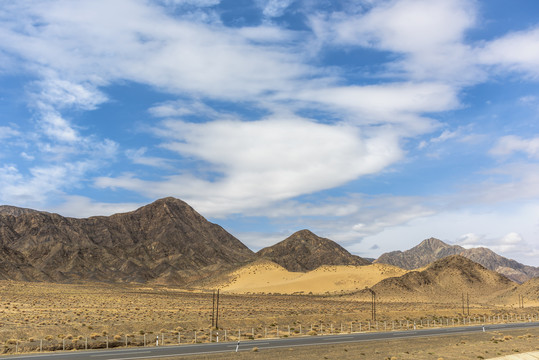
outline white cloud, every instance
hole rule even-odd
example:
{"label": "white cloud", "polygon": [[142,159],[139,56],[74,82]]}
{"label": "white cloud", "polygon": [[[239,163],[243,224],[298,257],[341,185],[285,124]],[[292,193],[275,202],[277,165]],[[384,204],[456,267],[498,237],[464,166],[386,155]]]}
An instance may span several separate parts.
{"label": "white cloud", "polygon": [[76,130],[72,128],[68,121],[62,118],[60,114],[54,111],[51,111],[44,114],[42,120],[41,118],[40,126],[44,134],[54,140],[71,143],[81,140]]}
{"label": "white cloud", "polygon": [[180,118],[192,115],[202,118],[208,119],[215,119],[232,118],[235,116],[219,111],[218,111],[198,100],[191,101],[178,100],[174,101],[170,101],[158,104],[155,105],[148,110],[152,116],[166,118]]}
{"label": "white cloud", "polygon": [[160,183],[147,182],[130,177],[98,179],[97,185],[104,187],[121,187],[140,192],[152,197],[173,194],[182,198],[192,200],[196,207],[211,215],[240,211],[277,201],[341,185],[360,176],[377,172],[401,158],[402,154],[395,140],[396,135],[388,131],[383,131],[364,138],[357,128],[345,125],[324,125],[301,119],[268,119],[255,122],[221,121],[199,124],[171,120],[164,122],[159,134],[169,140],[163,146],[185,157],[189,156],[212,164],[211,170],[218,172],[217,178],[205,180],[186,174],[170,177]]}
{"label": "white cloud", "polygon": [[109,216],[114,214],[132,211],[146,204],[134,203],[110,203],[98,202],[83,196],[68,195],[60,197],[62,203],[51,208],[50,211],[56,212],[64,216],[82,218],[94,216]]}
{"label": "white cloud", "polygon": [[513,135],[509,135],[500,138],[496,144],[490,151],[491,154],[497,156],[507,156],[512,154],[516,152],[521,152],[527,154],[531,158],[539,158],[539,137],[532,138],[528,139]]}
{"label": "white cloud", "polygon": [[131,149],[126,151],[126,156],[135,164],[137,164],[149,166],[161,168],[171,168],[171,161],[168,159],[151,156],[146,156],[147,149],[148,148],[144,147],[136,150]]}
{"label": "white cloud", "polygon": [[0,140],[4,140],[10,138],[17,137],[21,135],[20,131],[16,130],[13,128],[9,126],[0,126]]}
{"label": "white cloud", "polygon": [[[311,73],[312,69],[302,63],[301,59],[284,46],[267,45],[259,40],[255,45],[242,35],[247,31],[227,28],[221,25],[208,25],[179,20],[167,15],[160,7],[133,1],[116,1],[112,7],[108,1],[97,0],[89,3],[51,2],[29,6],[21,5],[12,9],[13,14],[5,15],[17,18],[17,24],[4,23],[0,30],[4,38],[3,45],[5,50],[22,58],[28,66],[48,75],[59,74],[70,81],[85,85],[85,89],[117,80],[127,80],[148,84],[172,92],[200,94],[220,98],[250,97],[267,92],[290,87],[292,81]],[[289,33],[284,30],[273,28],[273,33]],[[24,24],[26,31],[21,31],[20,23]],[[118,18],[130,20],[118,22]]]}
{"label": "white cloud", "polygon": [[167,6],[181,6],[186,5],[199,7],[203,7],[214,6],[220,3],[222,1],[218,0],[156,0],[156,2],[161,3]]}
{"label": "white cloud", "polygon": [[295,0],[257,0],[258,5],[263,9],[263,15],[270,18],[282,16],[284,12]]}
{"label": "white cloud", "polygon": [[57,78],[49,78],[51,79],[42,80],[33,84],[37,89],[38,93],[33,95],[35,97],[38,104],[43,104],[40,106],[53,106],[56,108],[75,107],[84,110],[94,110],[99,105],[108,100],[107,97],[101,92],[95,88],[95,85],[89,84],[79,84]]}
{"label": "white cloud", "polygon": [[422,133],[433,129],[434,120],[418,116],[422,113],[446,111],[458,107],[459,103],[455,89],[450,86],[440,83],[390,83],[379,85],[335,87],[316,89],[306,89],[292,95],[301,100],[330,106],[341,111],[347,111],[355,115],[353,121],[358,124],[374,124],[383,123],[402,124],[416,132]]}
{"label": "white cloud", "polygon": [[482,64],[495,66],[503,70],[522,72],[534,78],[539,77],[539,28],[534,28],[529,30],[511,33],[493,41],[486,43],[484,47],[478,50],[478,56],[479,60]]}
{"label": "white cloud", "polygon": [[68,164],[51,166],[47,167],[35,167],[31,168],[28,174],[21,173],[15,165],[6,165],[0,169],[0,198],[7,203],[25,206],[42,206],[53,196],[60,194],[60,189],[72,186],[85,172],[87,164],[83,163],[70,163]]}
{"label": "white cloud", "polygon": [[476,2],[465,0],[401,0],[381,2],[361,13],[335,13],[330,16],[314,16],[310,18],[311,27],[321,41],[330,46],[336,45],[369,47],[403,54],[404,58],[392,61],[385,70],[392,69],[397,73],[403,73],[407,77],[418,80],[440,80],[454,84],[473,83],[485,76],[474,64],[470,48],[464,44],[465,32],[476,24]]}

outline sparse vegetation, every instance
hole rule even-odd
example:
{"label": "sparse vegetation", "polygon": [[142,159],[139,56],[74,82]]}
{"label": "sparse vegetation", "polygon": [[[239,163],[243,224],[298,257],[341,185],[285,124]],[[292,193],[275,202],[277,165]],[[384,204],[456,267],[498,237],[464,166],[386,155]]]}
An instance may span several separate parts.
{"label": "sparse vegetation", "polygon": [[[209,341],[212,305],[211,293],[184,290],[170,287],[150,287],[145,285],[91,284],[59,284],[0,281],[0,352],[12,352],[15,345],[21,351],[32,350],[21,348],[23,342],[31,344],[34,350],[39,347],[40,340],[46,341],[43,350],[83,349],[87,346],[97,348],[120,346],[154,345],[157,334],[165,344],[177,344],[179,336],[182,343],[194,342],[194,332],[198,332],[196,342]],[[245,340],[255,338],[347,333],[352,325],[354,331],[366,331],[370,320],[371,303],[358,296],[267,295],[251,294],[239,295],[225,294],[221,296],[219,325],[228,332],[219,331],[220,340]],[[416,328],[421,328],[421,318],[424,325],[443,322],[451,324],[458,314],[459,306],[451,303],[412,303],[381,300],[378,304],[378,320],[380,329],[414,328],[414,319],[418,319]],[[521,343],[531,343],[537,339],[537,332],[526,331],[518,334],[508,333],[486,333],[483,341],[491,346],[488,350],[493,354],[514,349],[525,351],[526,347]],[[501,319],[514,319],[521,318],[515,308],[507,315],[506,308],[475,304],[472,308],[471,324],[481,323],[480,317],[500,315]],[[465,349],[472,345],[466,337],[462,337],[451,346]],[[409,354],[384,352],[386,357],[395,356],[399,359],[414,358],[411,350]],[[432,348],[432,356],[438,356],[442,352]],[[347,346],[348,351],[340,351],[347,354],[354,351]],[[261,348],[256,356],[261,356],[265,352]],[[486,357],[484,352],[474,354]]]}

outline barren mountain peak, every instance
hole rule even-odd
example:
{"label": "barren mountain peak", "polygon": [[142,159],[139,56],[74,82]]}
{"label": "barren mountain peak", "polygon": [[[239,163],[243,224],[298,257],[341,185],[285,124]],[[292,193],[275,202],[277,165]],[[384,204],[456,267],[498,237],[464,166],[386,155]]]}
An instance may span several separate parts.
{"label": "barren mountain peak", "polygon": [[[114,281],[146,281],[179,283],[206,276],[220,267],[224,269],[252,260],[254,256],[253,252],[221,227],[208,221],[185,202],[171,197],[158,200],[131,212],[112,215],[87,218],[66,218],[59,215],[39,212],[31,212],[22,216],[8,216],[0,214],[0,244],[17,251],[20,256],[19,262],[27,264],[48,275],[55,281],[87,280]],[[4,271],[4,278],[13,278],[13,267]]]}
{"label": "barren mountain peak", "polygon": [[335,242],[329,239],[320,237],[308,230],[304,229],[296,232],[284,240],[272,246],[264,248],[257,253],[258,256],[267,258],[279,264],[290,271],[306,271],[313,270],[322,265],[365,265],[371,262],[351,254]]}

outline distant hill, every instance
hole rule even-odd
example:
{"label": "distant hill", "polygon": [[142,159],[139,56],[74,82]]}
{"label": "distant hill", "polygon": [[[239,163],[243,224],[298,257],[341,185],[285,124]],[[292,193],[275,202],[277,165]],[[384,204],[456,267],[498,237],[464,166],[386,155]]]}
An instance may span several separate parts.
{"label": "distant hill", "polygon": [[451,246],[435,238],[430,238],[423,241],[418,245],[406,251],[394,251],[382,254],[375,262],[389,264],[410,270],[420,268],[426,266],[435,261],[444,257],[460,253],[466,249],[459,246]]}
{"label": "distant hill", "polygon": [[213,271],[227,268],[250,261],[255,257],[253,252],[221,227],[209,222],[183,201],[172,198],[164,198],[132,212],[81,219],[69,218],[54,214],[4,206],[0,212],[0,249],[4,248],[1,258],[0,277],[7,279],[50,280],[59,282],[84,280],[153,282],[182,284],[208,275]]}
{"label": "distant hill", "polygon": [[515,282],[521,283],[539,275],[539,268],[521,264],[516,261],[501,256],[486,248],[481,247],[477,248],[467,249],[456,245],[452,246],[434,238],[430,238],[423,241],[414,248],[404,251],[395,251],[382,254],[375,262],[380,263],[384,263],[410,270],[424,267],[437,260],[450,255],[458,254],[478,263],[489,269],[504,275]]}
{"label": "distant hill", "polygon": [[429,299],[436,302],[459,302],[462,294],[467,293],[474,297],[474,302],[481,302],[498,293],[502,293],[514,287],[516,284],[504,276],[486,268],[460,255],[452,255],[436,261],[429,265],[425,270],[408,272],[404,276],[389,278],[381,281],[372,287],[378,296],[387,300],[394,299],[407,300]]}
{"label": "distant hill", "polygon": [[260,250],[256,256],[268,259],[280,265],[289,271],[298,272],[304,272],[313,270],[323,265],[368,265],[370,262],[358,256],[351,254],[337,243],[329,239],[320,237],[308,230],[302,230],[293,234],[286,239],[272,246]]}
{"label": "distant hill", "polygon": [[531,266],[524,265],[514,260],[503,257],[499,255],[487,248],[481,247],[477,248],[467,249],[459,254],[481,264],[487,268],[502,274],[514,281],[521,283],[525,282],[535,277],[539,277],[539,268]]}

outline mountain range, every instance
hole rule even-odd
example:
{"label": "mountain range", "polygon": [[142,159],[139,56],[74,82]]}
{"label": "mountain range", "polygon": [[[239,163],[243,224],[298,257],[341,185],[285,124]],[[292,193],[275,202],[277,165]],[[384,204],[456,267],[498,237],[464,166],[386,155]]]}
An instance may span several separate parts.
{"label": "mountain range", "polygon": [[[254,253],[239,240],[218,225],[210,222],[183,201],[170,197],[155,201],[132,212],[79,219],[46,212],[9,206],[0,206],[0,280],[70,282],[89,281],[158,283],[163,284],[191,285],[218,274],[223,274],[255,261],[269,260],[292,272],[306,272],[314,270],[323,265],[368,265],[370,261],[350,253],[332,240],[320,237],[307,230],[298,231],[283,241]],[[452,255],[458,254],[504,275],[517,282],[523,282],[539,275],[539,269],[504,258],[485,248],[471,249],[448,245],[431,237],[412,249],[403,252],[397,251],[381,255],[375,262],[393,265],[405,269],[417,269]]]}
{"label": "mountain range", "polygon": [[395,251],[382,254],[375,262],[388,264],[411,270],[424,267],[435,261],[451,255],[460,255],[482,265],[488,269],[492,270],[504,275],[515,282],[522,283],[532,278],[539,276],[539,268],[521,264],[514,260],[508,259],[493,252],[492,250],[482,247],[467,249],[457,245],[449,245],[435,238],[430,238],[423,241],[418,245],[406,251]]}

